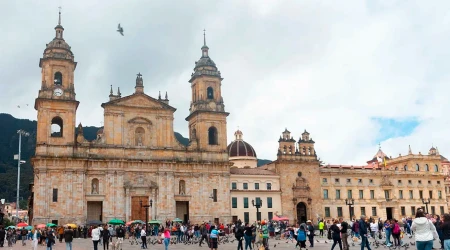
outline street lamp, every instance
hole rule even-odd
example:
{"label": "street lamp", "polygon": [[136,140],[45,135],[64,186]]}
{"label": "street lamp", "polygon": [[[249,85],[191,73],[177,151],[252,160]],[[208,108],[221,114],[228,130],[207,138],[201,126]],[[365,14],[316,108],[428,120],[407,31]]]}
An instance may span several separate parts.
{"label": "street lamp", "polygon": [[430,204],[430,198],[424,199],[426,198],[422,198],[422,202],[425,206],[426,204],[426,212],[428,215],[428,204]]}
{"label": "street lamp", "polygon": [[19,135],[19,139],[18,154],[17,158],[18,162],[18,168],[17,185],[16,210],[16,217],[19,218],[19,196],[20,178],[20,165],[25,163],[25,161],[21,160],[21,137],[24,136],[29,136],[29,133],[23,130],[18,130],[17,132]]}
{"label": "street lamp", "polygon": [[259,211],[259,208],[263,207],[262,206],[262,201],[261,199],[257,199],[256,204],[255,203],[254,199],[253,201],[252,199],[252,204],[255,208],[256,206],[257,212],[257,221],[261,221],[261,215]]}
{"label": "street lamp", "polygon": [[350,220],[351,220],[353,216],[352,213],[352,208],[351,208],[354,204],[354,200],[353,198],[351,199],[345,199],[346,205],[349,206],[349,210]]}
{"label": "street lamp", "polygon": [[144,207],[146,210],[146,232],[148,232],[148,211],[149,207],[152,207],[152,203],[153,203],[152,199],[150,199],[149,204],[150,205],[143,205],[142,200],[139,201],[141,208]]}

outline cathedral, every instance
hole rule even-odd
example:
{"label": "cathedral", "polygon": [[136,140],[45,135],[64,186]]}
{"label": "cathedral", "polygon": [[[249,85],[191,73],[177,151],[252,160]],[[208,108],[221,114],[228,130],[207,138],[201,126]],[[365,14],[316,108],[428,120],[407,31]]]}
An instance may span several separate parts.
{"label": "cathedral", "polygon": [[84,224],[90,220],[108,221],[116,218],[124,221],[154,219],[162,221],[175,218],[196,223],[211,221],[229,223],[238,219],[248,222],[279,217],[288,218],[291,222],[341,217],[348,218],[363,215],[386,219],[413,216],[419,207],[437,215],[448,211],[447,201],[450,189],[448,174],[450,162],[432,147],[427,154],[413,153],[410,147],[407,154],[394,157],[386,155],[381,149],[364,164],[359,166],[323,165],[319,159],[315,147],[315,142],[306,130],[296,140],[289,130],[283,130],[274,151],[276,160],[257,168],[257,154],[254,148],[243,139],[243,131],[236,131],[234,140],[227,146],[227,115],[221,91],[222,78],[221,73],[209,55],[209,49],[204,38],[200,59],[196,62],[189,80],[191,87],[190,113],[186,119],[189,130],[189,143],[186,147],[175,138],[173,126],[175,108],[170,105],[167,96],[154,98],[145,93],[143,74],[137,73],[134,93],[123,97],[119,89],[115,94],[112,88],[107,102],[100,104],[104,111],[104,126],[98,132],[95,141],[88,141],[84,138],[82,124],[76,125],[76,114],[79,103],[76,98],[74,76],[77,63],[70,47],[64,39],[60,13],[53,40],[47,44],[39,64],[42,76],[40,89],[35,102],[37,113],[37,130],[36,151],[32,163],[35,175],[29,205],[29,216],[33,225],[50,222],[61,225],[68,223]]}

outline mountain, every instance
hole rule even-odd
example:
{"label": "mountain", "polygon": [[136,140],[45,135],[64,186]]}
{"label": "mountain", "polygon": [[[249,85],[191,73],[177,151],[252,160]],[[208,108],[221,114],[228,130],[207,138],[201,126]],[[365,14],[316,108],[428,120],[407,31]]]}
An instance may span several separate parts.
{"label": "mountain", "polygon": [[[0,113],[0,184],[0,199],[6,199],[7,202],[12,202],[16,201],[17,181],[17,160],[14,160],[14,155],[18,153],[19,136],[17,130],[21,129],[28,132],[30,136],[22,136],[21,159],[27,162],[21,165],[20,182],[20,199],[26,201],[29,196],[29,185],[33,180],[33,171],[30,162],[30,158],[35,154],[36,136],[36,130],[37,122],[26,119],[18,119],[9,114]],[[99,127],[89,126],[83,127],[83,135],[88,140],[94,140]],[[189,142],[189,139],[184,137],[178,132],[174,132],[175,136],[180,143],[187,146]],[[257,165],[260,166],[271,162],[270,160],[258,159]]]}

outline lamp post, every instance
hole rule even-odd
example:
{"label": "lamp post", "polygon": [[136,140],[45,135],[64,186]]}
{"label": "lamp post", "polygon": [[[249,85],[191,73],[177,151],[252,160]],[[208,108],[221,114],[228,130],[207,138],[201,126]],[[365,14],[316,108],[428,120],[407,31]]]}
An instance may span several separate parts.
{"label": "lamp post", "polygon": [[425,206],[426,204],[426,212],[428,215],[428,204],[430,204],[430,198],[424,199],[426,198],[422,198],[422,202]]}
{"label": "lamp post", "polygon": [[26,162],[24,161],[22,161],[21,158],[21,139],[22,135],[25,136],[29,136],[29,133],[23,130],[18,130],[17,132],[19,135],[19,139],[18,154],[17,158],[18,162],[18,168],[17,185],[16,210],[16,215],[17,221],[19,218],[19,197],[20,179],[20,165]]}
{"label": "lamp post", "polygon": [[261,216],[259,210],[260,207],[261,209],[262,205],[262,201],[261,199],[257,199],[256,204],[254,200],[252,200],[252,204],[255,208],[256,206],[257,212],[257,221],[261,221]]}
{"label": "lamp post", "polygon": [[346,205],[349,206],[349,210],[350,220],[351,220],[353,216],[352,213],[352,208],[351,208],[354,204],[354,200],[353,198],[351,199],[345,199]]}
{"label": "lamp post", "polygon": [[152,204],[153,202],[151,198],[148,205],[143,205],[142,200],[139,201],[141,208],[144,207],[146,212],[146,220],[145,218],[146,224],[146,232],[148,232],[148,211],[149,207],[152,207]]}

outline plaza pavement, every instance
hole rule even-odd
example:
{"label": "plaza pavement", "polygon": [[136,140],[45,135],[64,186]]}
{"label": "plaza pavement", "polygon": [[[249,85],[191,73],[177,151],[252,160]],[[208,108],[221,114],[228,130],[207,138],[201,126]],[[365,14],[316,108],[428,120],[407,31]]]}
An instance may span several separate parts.
{"label": "plaza pavement", "polygon": [[[273,239],[269,240],[270,250],[287,249],[295,250],[296,241],[286,243],[286,240],[278,240]],[[93,250],[93,244],[91,239],[80,239],[76,238],[73,242],[73,250]],[[316,236],[314,248],[306,248],[309,250],[330,250],[332,245],[332,240],[330,240]],[[169,250],[184,250],[203,249],[207,250],[209,248],[204,243],[202,247],[195,245],[172,244],[169,246]],[[0,249],[23,250],[31,250],[31,241],[27,241],[27,246],[21,246],[21,241],[19,241],[11,248],[6,246]],[[218,250],[237,250],[237,240],[232,243],[228,243],[219,245]],[[136,250],[141,249],[139,245],[131,245],[129,240],[124,240],[123,250]],[[148,249],[160,250],[164,250],[164,244],[157,244],[153,245],[149,244]],[[53,250],[65,250],[66,244],[58,242],[53,246]],[[350,245],[350,250],[359,250],[361,246],[356,243],[354,247]],[[410,239],[406,236],[403,240],[407,243],[414,242],[414,238]],[[407,249],[402,246],[401,250],[411,250],[415,250],[417,246],[411,246]],[[434,241],[434,248],[437,249],[441,246],[438,241]],[[46,246],[38,246],[38,250],[46,250]],[[389,250],[383,246],[380,246],[379,249],[384,250]],[[103,250],[103,246],[99,245],[98,249]],[[372,250],[376,249],[372,243],[371,245]],[[339,250],[339,246],[337,245],[334,250]],[[369,239],[369,243],[373,241],[373,239]],[[309,241],[305,242],[309,247]],[[350,244],[350,237],[349,242]]]}

